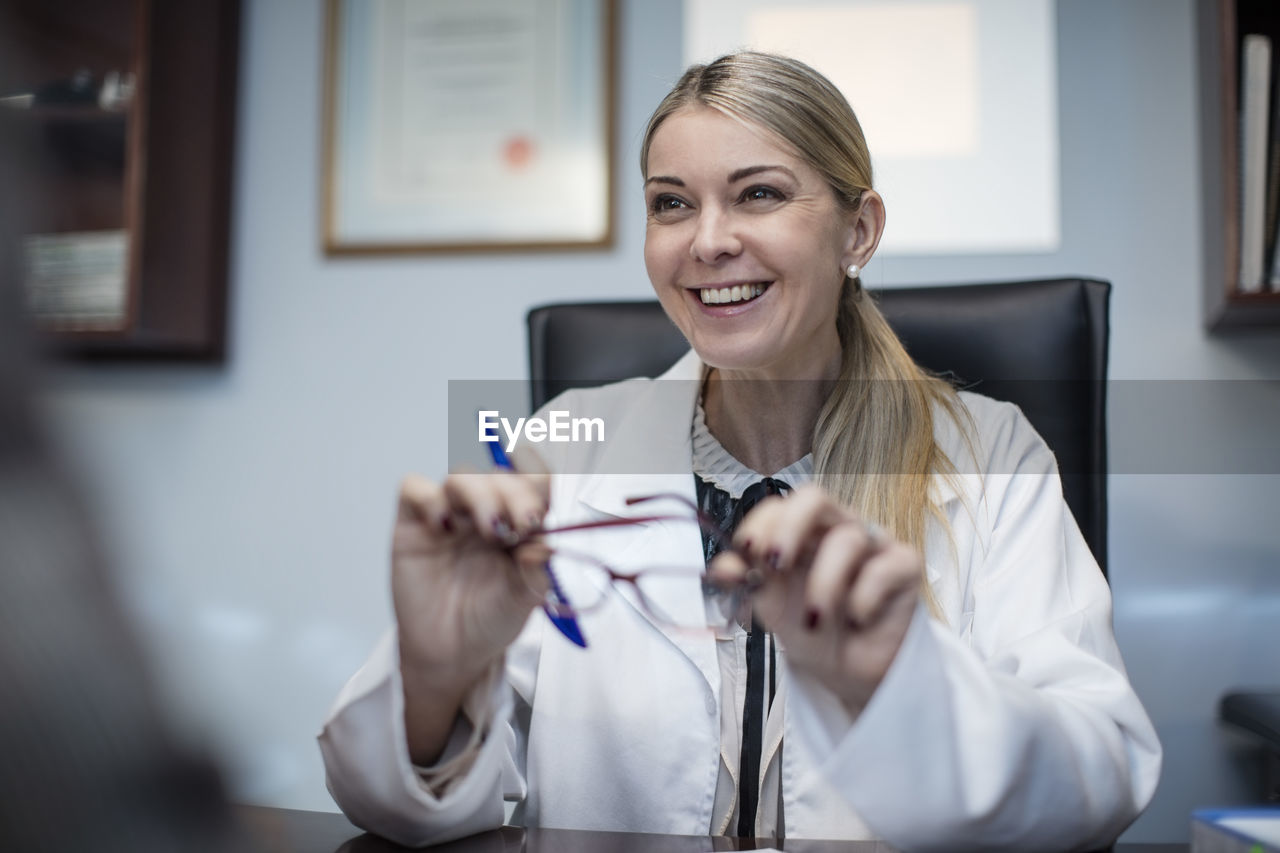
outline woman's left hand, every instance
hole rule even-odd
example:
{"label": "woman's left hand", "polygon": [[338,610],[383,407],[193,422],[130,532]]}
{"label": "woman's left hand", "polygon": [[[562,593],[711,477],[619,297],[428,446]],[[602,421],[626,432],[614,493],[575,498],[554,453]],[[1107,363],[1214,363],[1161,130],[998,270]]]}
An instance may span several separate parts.
{"label": "woman's left hand", "polygon": [[762,623],[779,638],[792,669],[810,674],[832,690],[852,713],[858,714],[870,699],[898,652],[915,610],[924,569],[916,549],[895,540],[834,501],[822,488],[811,484],[796,489],[790,497],[765,499],[746,515],[733,536],[734,552],[721,553],[711,564],[711,577],[718,583],[740,583],[750,578],[761,583],[754,595],[755,611]]}

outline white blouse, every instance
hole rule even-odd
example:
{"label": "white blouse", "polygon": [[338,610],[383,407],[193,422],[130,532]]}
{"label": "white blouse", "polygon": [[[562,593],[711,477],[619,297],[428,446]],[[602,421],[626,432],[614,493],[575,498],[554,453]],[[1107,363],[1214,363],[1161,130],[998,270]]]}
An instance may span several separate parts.
{"label": "white blouse", "polygon": [[[747,676],[747,631],[739,626],[731,637],[717,639],[717,649],[721,680],[720,724],[721,760],[716,786],[710,833],[714,835],[736,834],[738,819],[738,780]],[[692,431],[693,473],[738,500],[749,486],[768,475],[794,488],[813,479],[812,453],[769,475],[753,471],[728,453],[707,428],[703,406],[700,400],[695,409]],[[780,766],[784,712],[783,690],[779,689],[772,702],[766,690],[757,813],[754,834],[760,838],[776,838],[783,823],[781,805]],[[765,659],[765,681],[769,683],[774,655],[769,653]],[[769,647],[773,647],[773,634],[767,634]]]}

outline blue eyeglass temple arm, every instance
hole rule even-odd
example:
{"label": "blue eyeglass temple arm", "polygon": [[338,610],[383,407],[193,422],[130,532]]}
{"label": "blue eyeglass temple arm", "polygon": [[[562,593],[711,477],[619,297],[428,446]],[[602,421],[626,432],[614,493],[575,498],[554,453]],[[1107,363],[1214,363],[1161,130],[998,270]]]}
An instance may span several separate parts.
{"label": "blue eyeglass temple arm", "polygon": [[[570,641],[581,648],[587,648],[587,643],[575,618],[571,613],[572,606],[563,592],[549,562],[544,565],[552,595],[557,605],[562,606],[569,615],[557,615],[547,605],[543,604],[543,610],[556,628]],[[498,440],[485,441],[496,467],[514,471],[514,467]],[[496,439],[496,436],[486,436]]]}

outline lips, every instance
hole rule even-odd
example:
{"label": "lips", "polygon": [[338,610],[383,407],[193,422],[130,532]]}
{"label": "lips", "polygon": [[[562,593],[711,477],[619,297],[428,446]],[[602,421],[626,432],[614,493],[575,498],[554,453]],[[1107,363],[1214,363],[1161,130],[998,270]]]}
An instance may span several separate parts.
{"label": "lips", "polygon": [[757,282],[714,288],[700,288],[696,290],[702,303],[708,305],[717,305],[738,304],[751,301],[760,296],[769,286],[770,282]]}

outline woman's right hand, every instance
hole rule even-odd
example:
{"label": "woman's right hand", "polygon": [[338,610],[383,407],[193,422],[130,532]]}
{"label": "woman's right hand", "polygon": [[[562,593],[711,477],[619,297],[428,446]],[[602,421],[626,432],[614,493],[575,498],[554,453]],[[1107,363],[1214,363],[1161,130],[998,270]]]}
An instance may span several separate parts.
{"label": "woman's right hand", "polygon": [[430,763],[442,750],[462,699],[519,634],[532,609],[540,603],[547,579],[543,567],[550,551],[537,540],[512,547],[512,543],[538,529],[548,508],[549,477],[498,470],[492,473],[453,473],[440,484],[412,474],[402,481],[392,544],[392,592],[399,637],[400,665],[405,688],[407,724],[411,754],[417,763]]}

